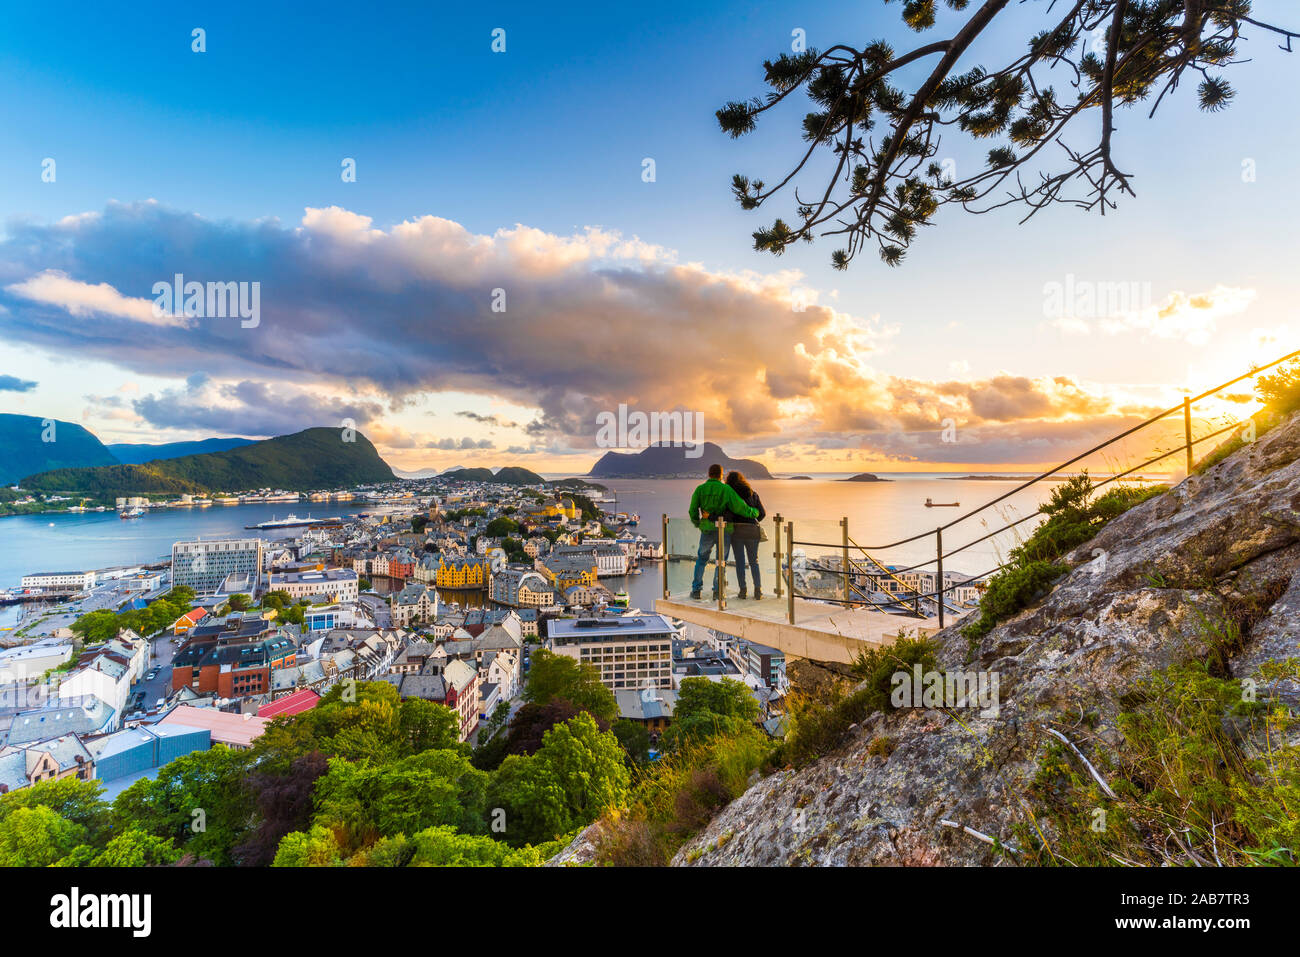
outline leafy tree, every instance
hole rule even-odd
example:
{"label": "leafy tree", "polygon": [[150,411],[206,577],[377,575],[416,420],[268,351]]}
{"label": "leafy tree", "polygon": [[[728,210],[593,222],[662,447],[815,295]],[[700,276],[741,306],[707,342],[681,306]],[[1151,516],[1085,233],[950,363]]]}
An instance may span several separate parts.
{"label": "leafy tree", "polygon": [[252,601],[249,595],[243,594],[236,594],[231,596],[228,601],[228,605],[233,611],[242,612],[248,610],[252,605]]}
{"label": "leafy tree", "polygon": [[399,718],[400,729],[407,739],[412,752],[417,753],[433,749],[453,749],[458,747],[459,737],[459,715],[447,706],[417,698],[409,698],[402,702]]}
{"label": "leafy tree", "polygon": [[1300,362],[1294,362],[1277,367],[1271,375],[1264,375],[1258,379],[1255,389],[1257,396],[1267,409],[1278,414],[1287,415],[1300,408]]}
{"label": "leafy tree", "polygon": [[384,837],[353,855],[348,861],[349,866],[376,867],[403,867],[408,865],[415,852],[415,848],[405,835],[397,835],[392,837]]}
{"label": "leafy tree", "polygon": [[747,686],[740,682],[725,678],[717,682],[704,678],[688,678],[682,681],[672,723],[663,735],[665,746],[672,748],[689,739],[702,739],[721,734],[735,734],[753,725],[760,717],[759,705]]}
{"label": "leafy tree", "polygon": [[529,847],[515,849],[486,837],[460,834],[450,827],[432,827],[415,834],[410,841],[415,849],[409,866],[495,866],[500,867],[539,866],[544,860],[535,848]]}
{"label": "leafy tree", "polygon": [[338,843],[333,833],[328,829],[319,825],[311,828],[310,832],[295,831],[284,836],[274,858],[272,866],[279,867],[307,867],[336,866],[342,863]]}
{"label": "leafy tree", "polygon": [[175,840],[182,849],[220,865],[231,864],[230,850],[242,840],[251,825],[255,808],[251,792],[244,785],[244,779],[252,765],[252,751],[237,751],[218,745],[207,751],[198,751],[180,757],[163,766],[154,779],[140,779],[120,794],[113,805],[114,824],[123,829],[138,827],[157,837]]}
{"label": "leafy tree", "polygon": [[96,853],[90,845],[82,845],[58,863],[62,866],[123,867],[165,866],[175,863],[181,856],[181,852],[175,848],[171,840],[155,836],[139,828],[131,828],[108,842],[104,850]]}
{"label": "leafy tree", "polygon": [[605,810],[621,804],[625,798],[630,779],[623,761],[623,752],[615,735],[601,730],[590,714],[580,714],[569,721],[557,726],[547,733],[543,746],[535,756],[553,775],[563,789],[567,806],[576,820],[575,826],[589,823]]}
{"label": "leafy tree", "polygon": [[621,718],[613,724],[611,729],[626,754],[629,761],[634,764],[643,764],[648,762],[651,741],[649,733],[643,725],[638,722],[625,718]]}
{"label": "leafy tree", "polygon": [[601,683],[599,674],[594,667],[542,648],[532,656],[531,667],[524,696],[527,701],[543,706],[560,697],[607,723],[616,719],[619,713],[616,700],[612,692]]}
{"label": "leafy tree", "polygon": [[95,780],[87,781],[72,777],[42,781],[0,797],[0,821],[19,808],[47,807],[66,819],[85,828],[92,839],[109,824],[109,806],[102,800],[103,784]]}
{"label": "leafy tree", "polygon": [[458,719],[446,707],[416,699],[400,700],[397,690],[386,682],[344,683],[333,686],[311,710],[290,717],[275,719],[255,742],[251,752],[259,766],[275,773],[285,773],[294,757],[318,750],[326,756],[357,760],[369,759],[377,764],[386,764],[427,748],[468,749],[457,742],[452,723]]}
{"label": "leafy tree", "polygon": [[242,843],[234,848],[231,856],[243,866],[266,866],[272,862],[282,839],[289,832],[306,829],[310,826],[313,810],[313,795],[318,779],[328,771],[328,760],[318,750],[294,758],[287,773],[283,775],[261,772],[250,775],[246,784],[257,806],[258,823]]}
{"label": "leafy tree", "polygon": [[0,821],[0,867],[42,867],[51,865],[68,855],[86,840],[87,834],[86,828],[65,818],[51,808],[39,805],[31,807],[17,807]]}
{"label": "leafy tree", "polygon": [[511,519],[505,516],[499,516],[488,523],[485,530],[487,535],[494,538],[500,538],[508,536],[518,531],[519,527],[518,523]]}
{"label": "leafy tree", "polygon": [[511,537],[507,537],[502,540],[502,549],[506,552],[507,561],[513,563],[526,563],[530,558],[524,548],[523,542],[519,538]]}
{"label": "leafy tree", "polygon": [[543,746],[532,756],[511,755],[505,759],[495,776],[488,793],[488,805],[505,810],[506,839],[515,846],[551,840],[588,824],[608,808],[619,806],[626,798],[630,779],[620,744],[613,734],[601,730],[592,716],[584,712],[547,732]]}
{"label": "leafy tree", "polygon": [[[943,38],[900,53],[882,38],[862,45],[849,42],[782,55],[764,64],[767,95],[725,104],[716,114],[721,130],[735,138],[753,131],[760,116],[803,93],[813,106],[801,119],[801,135],[806,144],[791,172],[771,185],[737,173],[731,187],[742,209],[756,209],[787,187],[795,192],[796,222],[779,219],[753,233],[755,248],[779,254],[795,242],[829,234],[840,238],[831,263],[841,269],[873,241],[884,263],[898,265],[916,234],[941,207],[956,204],[976,214],[1015,204],[1027,218],[1057,202],[1104,213],[1121,193],[1135,194],[1113,151],[1116,110],[1152,100],[1151,115],[1186,76],[1200,77],[1197,93],[1200,108],[1211,113],[1225,108],[1236,94],[1220,72],[1237,62],[1242,31],[1285,36],[1288,50],[1296,33],[1252,18],[1249,0],[1093,0],[1036,4],[1039,28],[986,67],[970,51],[986,57],[996,37],[1016,37],[1013,16],[1024,16],[1024,5],[1006,0],[983,0],[959,20],[970,0],[943,0],[953,14],[942,13],[938,0],[906,0],[901,11],[905,26],[919,33],[939,29]],[[985,159],[959,174],[937,162],[945,129],[968,136],[972,147],[992,140]],[[1074,139],[1090,127],[1098,131],[1092,146],[1079,147]],[[800,190],[801,174],[819,178]],[[1094,122],[1082,117],[1092,110],[1100,114]]]}
{"label": "leafy tree", "polygon": [[[506,740],[505,753],[527,755],[535,753],[543,746],[546,734],[557,725],[567,721],[584,712],[567,699],[557,697],[544,704],[527,703],[520,708],[511,722]],[[608,730],[608,723],[602,718],[595,718],[601,730]]]}
{"label": "leafy tree", "polygon": [[472,767],[463,754],[449,751],[427,751],[384,767],[331,759],[328,774],[321,778],[316,787],[317,823],[329,827],[348,850],[372,843],[377,838],[408,834],[436,825],[450,825],[462,831],[480,833],[486,830],[484,815],[488,775]]}
{"label": "leafy tree", "polygon": [[488,794],[489,805],[504,811],[505,840],[516,846],[545,841],[572,830],[572,816],[566,804],[564,790],[546,766],[534,756],[511,755],[506,757],[493,776]]}
{"label": "leafy tree", "polygon": [[71,630],[87,644],[95,644],[104,642],[114,638],[121,627],[118,622],[118,615],[109,609],[100,609],[86,614],[75,620],[71,626]]}
{"label": "leafy tree", "polygon": [[263,597],[262,604],[263,609],[269,609],[279,611],[293,604],[293,598],[289,593],[283,590],[275,590],[267,592]]}
{"label": "leafy tree", "polygon": [[180,585],[172,588],[167,594],[163,596],[163,600],[174,604],[191,605],[196,596],[194,589],[188,586]]}

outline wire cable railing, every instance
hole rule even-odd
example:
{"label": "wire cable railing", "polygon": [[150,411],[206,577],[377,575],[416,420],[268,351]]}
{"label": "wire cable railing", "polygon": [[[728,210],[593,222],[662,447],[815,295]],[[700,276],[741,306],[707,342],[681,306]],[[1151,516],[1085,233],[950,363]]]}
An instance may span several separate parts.
{"label": "wire cable railing", "polygon": [[[1186,475],[1191,476],[1195,472],[1194,449],[1199,445],[1244,428],[1249,420],[1237,421],[1195,438],[1192,433],[1192,413],[1194,404],[1300,356],[1299,349],[1202,392],[1127,429],[945,523],[892,542],[875,545],[861,545],[849,536],[847,517],[840,519],[840,542],[794,539],[794,522],[775,515],[775,543],[776,597],[786,599],[788,621],[795,624],[795,597],[844,606],[871,606],[905,614],[923,617],[923,603],[929,601],[937,610],[938,626],[943,628],[948,611],[965,612],[955,606],[963,603],[943,597],[958,589],[975,587],[1005,566],[1006,561],[977,576],[963,576],[949,584],[943,569],[944,560],[963,553],[1044,514],[1050,503],[947,551],[943,548],[944,533],[1042,482],[1063,481],[1059,476],[1067,469],[1156,424],[1181,413],[1183,421],[1182,443],[1130,467],[1088,484],[1090,493],[1147,469],[1182,452],[1185,456]],[[837,594],[796,588],[795,546],[839,551],[838,566],[805,560],[804,569],[842,578]],[[935,541],[935,557],[903,567],[888,566],[871,554],[909,545],[932,537]],[[718,555],[723,557],[716,572],[719,610],[725,608],[726,554],[724,522],[717,522]],[[898,595],[874,586],[871,591],[889,596],[883,601],[874,601],[862,588],[881,578],[900,585],[903,593]],[[932,590],[923,592],[919,584],[906,581],[901,576],[934,566]],[[850,556],[856,551],[880,571],[866,572],[862,560]],[[669,598],[667,562],[663,574],[664,598]],[[667,550],[669,518],[664,514],[664,542]]]}

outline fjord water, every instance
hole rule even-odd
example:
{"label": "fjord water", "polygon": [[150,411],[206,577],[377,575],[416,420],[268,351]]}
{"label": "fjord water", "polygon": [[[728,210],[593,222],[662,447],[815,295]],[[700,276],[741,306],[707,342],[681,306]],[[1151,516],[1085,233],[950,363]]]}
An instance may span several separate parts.
{"label": "fjord water", "polygon": [[[115,512],[59,513],[0,517],[0,587],[18,586],[22,575],[36,572],[99,569],[169,560],[173,542],[197,538],[260,537],[267,541],[294,537],[302,532],[301,528],[271,532],[246,530],[244,526],[287,516],[291,511],[305,518],[309,511],[306,506],[277,503],[199,508],[153,509],[137,519],[121,520]],[[311,503],[310,514],[314,517],[332,517],[358,511],[352,503]]]}

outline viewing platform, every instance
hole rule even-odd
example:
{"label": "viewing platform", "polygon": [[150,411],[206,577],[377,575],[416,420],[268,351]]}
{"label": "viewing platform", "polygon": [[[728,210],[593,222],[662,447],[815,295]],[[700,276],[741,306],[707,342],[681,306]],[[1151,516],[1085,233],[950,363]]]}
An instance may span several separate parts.
{"label": "viewing platform", "polygon": [[[980,586],[961,574],[928,571],[881,563],[859,547],[849,535],[848,520],[785,522],[777,515],[765,521],[758,556],[764,598],[740,597],[734,561],[722,569],[722,602],[712,596],[716,573],[716,547],[705,572],[701,599],[691,599],[691,578],[702,535],[688,519],[664,517],[665,562],[662,567],[662,597],[655,600],[655,611],[727,635],[775,648],[791,656],[829,663],[850,664],[866,649],[887,646],[901,634],[910,637],[932,635],[976,607]],[[943,580],[944,586],[936,590],[935,580]]]}
{"label": "viewing platform", "polygon": [[923,618],[908,617],[860,607],[843,607],[796,597],[794,601],[795,624],[789,623],[788,597],[765,596],[762,600],[729,598],[721,610],[715,601],[678,596],[656,600],[655,611],[687,622],[778,649],[789,655],[817,661],[851,664],[863,649],[890,644],[901,631],[910,636],[934,634],[939,629],[937,617]]}

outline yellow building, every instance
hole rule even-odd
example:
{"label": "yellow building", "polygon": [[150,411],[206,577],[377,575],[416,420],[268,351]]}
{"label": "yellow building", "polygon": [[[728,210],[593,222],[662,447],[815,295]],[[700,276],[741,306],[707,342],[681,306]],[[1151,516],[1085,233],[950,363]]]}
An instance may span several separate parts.
{"label": "yellow building", "polygon": [[578,521],[581,517],[581,511],[571,498],[564,498],[525,509],[523,513],[526,517],[536,521],[547,521],[553,518],[563,518],[573,521]]}
{"label": "yellow building", "polygon": [[489,586],[490,576],[490,561],[485,557],[442,556],[436,574],[436,585],[441,588],[458,589],[484,589]]}

